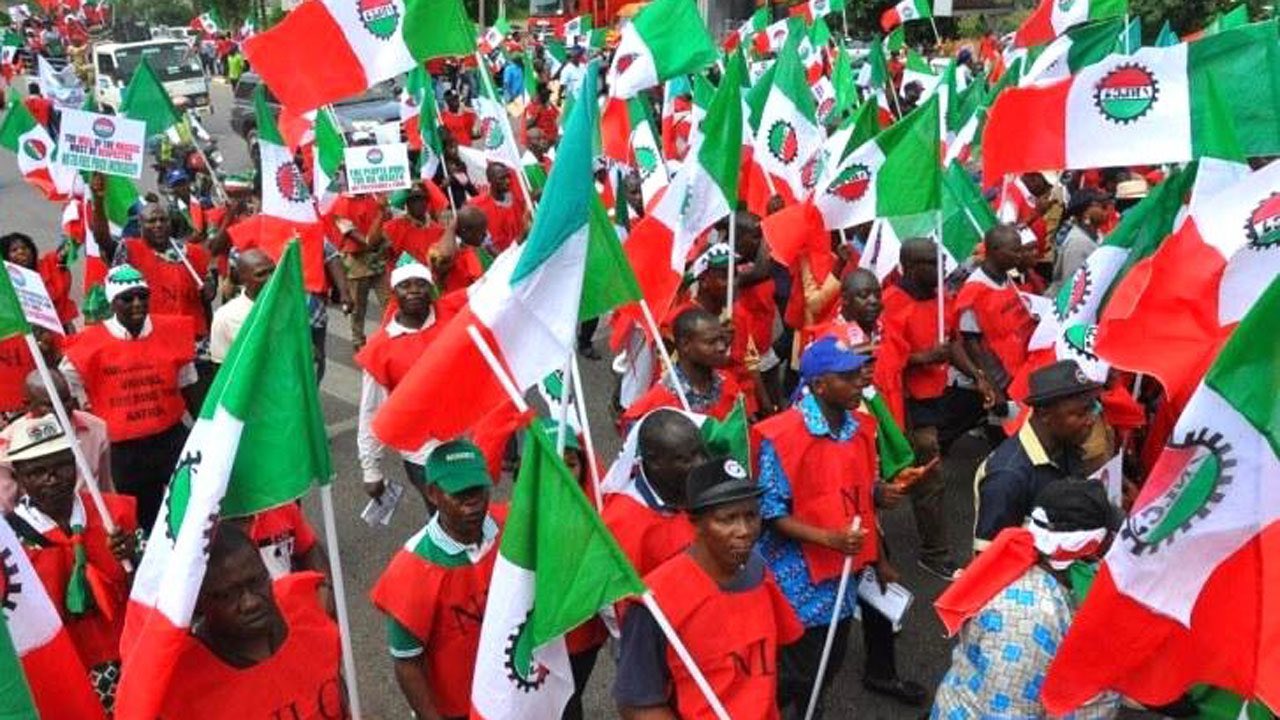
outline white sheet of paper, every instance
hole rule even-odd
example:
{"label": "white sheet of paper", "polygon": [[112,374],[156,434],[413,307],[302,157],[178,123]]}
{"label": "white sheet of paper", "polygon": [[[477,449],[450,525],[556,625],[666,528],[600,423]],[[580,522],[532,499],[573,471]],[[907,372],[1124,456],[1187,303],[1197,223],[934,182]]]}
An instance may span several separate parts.
{"label": "white sheet of paper", "polygon": [[362,512],[360,518],[372,527],[379,525],[388,526],[396,508],[404,493],[404,485],[393,481],[388,481],[382,496],[377,499],[371,499]]}
{"label": "white sheet of paper", "polygon": [[906,614],[914,600],[913,594],[905,587],[897,583],[889,583],[885,591],[881,591],[877,576],[873,569],[869,569],[860,576],[857,588],[857,595],[891,621],[894,632],[900,631]]}

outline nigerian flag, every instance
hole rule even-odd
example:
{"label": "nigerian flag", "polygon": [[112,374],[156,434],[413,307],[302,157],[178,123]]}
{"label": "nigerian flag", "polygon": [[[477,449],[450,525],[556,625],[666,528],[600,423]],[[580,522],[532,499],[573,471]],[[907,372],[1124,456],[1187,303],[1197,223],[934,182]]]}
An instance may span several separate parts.
{"label": "nigerian flag", "polygon": [[31,328],[25,317],[22,307],[8,273],[0,273],[0,341],[12,337],[26,334],[31,332]]}
{"label": "nigerian flag", "polygon": [[160,135],[166,135],[173,143],[183,139],[179,129],[182,118],[148,61],[144,59],[137,66],[128,84],[122,93],[120,111],[127,118],[144,122],[146,126],[146,137],[150,138]]}
{"label": "nigerian flag", "polygon": [[569,471],[546,431],[537,423],[531,427],[493,573],[483,622],[472,690],[472,716],[492,720],[500,718],[558,718],[575,687],[563,635],[623,597],[645,593],[645,587]]}
{"label": "nigerian flag", "polygon": [[116,711],[118,717],[157,717],[171,676],[174,649],[190,631],[194,607],[207,564],[208,534],[219,517],[242,517],[291,502],[305,494],[314,484],[330,482],[332,468],[318,395],[298,243],[293,240],[285,250],[272,277],[260,293],[217,375],[181,452],[160,515],[151,533],[130,597],[120,649],[128,662],[120,683]]}

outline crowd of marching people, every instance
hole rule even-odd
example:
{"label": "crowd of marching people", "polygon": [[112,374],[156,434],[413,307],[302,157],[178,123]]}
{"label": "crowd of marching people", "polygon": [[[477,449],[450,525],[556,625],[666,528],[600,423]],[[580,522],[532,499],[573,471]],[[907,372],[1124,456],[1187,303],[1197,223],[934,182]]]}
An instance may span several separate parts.
{"label": "crowd of marching people", "polygon": [[[1098,347],[1103,302],[1141,307],[1145,285],[1117,280],[1180,226],[1182,216],[1211,216],[1200,186],[1262,193],[1242,230],[1261,251],[1276,242],[1276,177],[1241,126],[1234,170],[1204,160],[1023,166],[993,178],[981,168],[1013,156],[974,129],[996,116],[1001,95],[1071,75],[1027,53],[1027,42],[990,36],[921,51],[878,37],[858,58],[810,0],[788,16],[753,16],[707,60],[671,73],[656,29],[690,0],[659,0],[624,28],[488,28],[475,51],[420,58],[398,84],[412,179],[397,191],[351,194],[345,162],[326,154],[326,132],[348,149],[362,146],[328,110],[294,112],[261,40],[217,31],[197,44],[206,69],[235,81],[253,69],[282,103],[277,117],[258,99],[255,172],[231,177],[173,151],[153,193],[110,175],[86,171],[69,192],[36,185],[65,205],[56,249],[0,226],[0,257],[42,281],[57,322],[0,335],[0,556],[8,632],[0,652],[18,655],[34,718],[342,718],[353,712],[345,603],[371,602],[385,619],[384,645],[402,698],[417,718],[597,716],[583,696],[598,664],[614,662],[610,698],[621,718],[822,718],[858,639],[861,683],[911,719],[1116,718],[1125,704],[1175,717],[1206,717],[1221,702],[1254,719],[1280,698],[1258,691],[1252,706],[1210,685],[1276,690],[1274,647],[1255,661],[1261,680],[1130,667],[1129,680],[1176,676],[1145,695],[1122,683],[1049,690],[1085,597],[1119,588],[1122,569],[1099,565],[1113,543],[1146,541],[1150,553],[1188,531],[1226,491],[1203,480],[1211,459],[1186,460],[1180,422],[1205,371],[1230,402],[1229,368],[1211,362],[1249,352],[1216,335],[1189,385],[1113,363]],[[356,448],[360,478],[372,513],[409,512],[423,519],[371,588],[350,587],[297,498],[253,504],[241,486],[254,422],[274,423],[305,446],[310,420],[244,409],[270,383],[312,399],[325,370],[330,310],[350,323],[350,350],[360,371]],[[541,521],[577,527],[568,514],[529,516],[530,502],[556,496],[541,471],[572,484],[571,503],[646,592],[612,594],[616,576],[551,572],[555,552],[604,563],[589,547],[521,546]],[[933,605],[955,647],[938,683],[895,649],[903,614],[902,556],[946,587]],[[19,21],[24,53],[85,45],[85,18],[102,25],[105,3]],[[568,597],[591,596],[594,612],[562,628],[537,612],[549,591],[513,592],[513,566],[535,573]],[[11,91],[6,116],[24,113],[55,142],[60,105],[34,91]],[[576,283],[561,256],[577,235],[591,236],[569,322],[543,286]],[[513,353],[554,335],[571,357],[531,384]],[[268,361],[249,356],[260,339],[279,360],[296,347],[303,362],[244,391],[235,384]],[[973,484],[972,556],[953,545],[959,513],[947,483]],[[580,364],[607,361],[613,396],[582,397]],[[585,307],[618,267],[636,290],[629,302]],[[495,600],[533,607],[494,650]],[[1142,89],[1086,101],[1137,122]],[[911,224],[913,188],[934,181],[936,222]],[[1264,392],[1274,389],[1275,336],[1262,335],[1270,356],[1248,361]],[[1253,465],[1216,454],[1241,484],[1276,479]],[[313,224],[280,230],[279,203],[302,203]],[[475,348],[471,376],[424,379]],[[1274,294],[1275,265],[1260,253],[1259,306]],[[915,533],[886,533],[884,517],[909,508]],[[1280,423],[1271,409],[1243,413],[1255,426]],[[532,710],[561,681],[555,713]],[[958,444],[982,457],[970,478]],[[843,198],[857,210],[830,210],[818,197]],[[187,512],[209,501],[213,518]]]}

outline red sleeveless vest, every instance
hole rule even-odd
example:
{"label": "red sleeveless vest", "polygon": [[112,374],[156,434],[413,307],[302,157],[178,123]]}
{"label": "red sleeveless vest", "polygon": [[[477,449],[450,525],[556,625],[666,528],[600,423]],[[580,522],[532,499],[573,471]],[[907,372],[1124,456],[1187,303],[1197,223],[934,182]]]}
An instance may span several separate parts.
{"label": "red sleeveless vest", "polygon": [[[408,549],[399,549],[371,592],[371,600],[378,609],[393,618],[420,641],[428,656],[428,680],[436,699],[437,709],[444,717],[465,716],[470,712],[470,695],[484,612],[492,574],[499,549],[496,543],[478,564],[449,568],[434,564]],[[505,517],[505,508],[491,505],[490,514],[501,524]]]}
{"label": "red sleeveless vest", "polygon": [[273,589],[278,606],[288,627],[288,635],[275,654],[250,668],[235,668],[225,663],[193,637],[177,659],[172,683],[166,695],[160,717],[164,720],[194,720],[234,718],[238,720],[341,720],[348,717],[340,673],[340,642],[338,628],[318,604],[315,590],[324,577],[318,573],[304,572],[285,576],[274,582]]}
{"label": "red sleeveless vest", "polygon": [[[743,592],[725,592],[685,553],[679,553],[646,577],[645,581],[702,672],[731,717],[772,720],[780,716],[776,705],[778,647],[793,642],[802,635],[804,629],[769,573],[757,587]],[[672,648],[667,646],[667,662],[672,675],[677,714],[686,720],[715,717],[685,666]]]}
{"label": "red sleeveless vest", "polygon": [[[197,338],[208,336],[208,320],[200,294],[200,288],[183,263],[163,260],[142,238],[130,238],[125,241],[129,261],[145,278],[150,290],[150,312],[154,315],[177,315],[189,317],[194,324]],[[184,248],[187,259],[202,278],[206,275],[210,258],[208,251],[201,245],[186,243]]]}
{"label": "red sleeveless vest", "polygon": [[609,494],[605,496],[602,519],[639,575],[643,576],[682,551],[690,545],[694,537],[694,528],[685,513],[666,515],[654,510],[626,495],[620,494]]}
{"label": "red sleeveless vest", "polygon": [[[860,412],[853,413],[859,425],[854,437],[845,442],[837,442],[828,437],[818,437],[809,432],[800,409],[793,407],[756,425],[755,430],[759,436],[772,442],[791,487],[794,518],[811,525],[829,529],[848,529],[855,515],[862,516],[862,529],[867,533],[862,551],[854,558],[854,570],[876,561],[879,557],[873,492],[877,475],[876,426],[874,418]],[[826,547],[807,543],[801,545],[811,579],[814,583],[839,577],[845,555]]]}
{"label": "red sleeveless vest", "polygon": [[[945,392],[948,378],[948,364],[944,362],[921,366],[906,367],[907,355],[933,348],[938,344],[937,317],[937,299],[916,300],[896,285],[891,285],[883,291],[883,321],[885,338],[903,342],[901,357],[894,357],[894,365],[899,365],[907,397],[919,400],[938,398]],[[948,339],[953,335],[955,326],[955,302],[947,298],[944,302],[944,330]],[[888,358],[877,357],[881,364]]]}
{"label": "red sleeveless vest", "polygon": [[171,427],[181,420],[185,407],[178,384],[178,372],[194,358],[194,342],[190,321],[184,317],[167,317],[152,315],[152,332],[145,337],[134,340],[117,340],[102,324],[92,325],[73,337],[66,354],[81,375],[94,413],[106,420],[110,441],[117,442],[153,435]]}
{"label": "red sleeveless vest", "polygon": [[405,334],[393,338],[387,334],[385,327],[381,328],[372,335],[366,344],[355,356],[356,363],[367,372],[381,385],[389,391],[393,390],[427,349],[438,333],[442,323],[437,319],[433,325],[418,331]]}
{"label": "red sleeveless vest", "polygon": [[962,313],[966,310],[972,309],[981,328],[984,341],[1001,362],[1011,378],[1017,373],[1027,358],[1027,345],[1036,327],[1036,323],[1013,284],[1008,282],[1004,288],[997,289],[971,278],[962,288],[956,300],[957,310]]}

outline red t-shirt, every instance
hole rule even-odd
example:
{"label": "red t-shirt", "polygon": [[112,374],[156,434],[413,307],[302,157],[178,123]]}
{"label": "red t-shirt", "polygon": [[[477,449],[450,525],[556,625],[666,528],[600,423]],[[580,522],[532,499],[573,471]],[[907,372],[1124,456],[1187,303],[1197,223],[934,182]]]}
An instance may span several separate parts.
{"label": "red t-shirt", "polygon": [[501,204],[487,192],[473,199],[470,203],[484,213],[488,221],[488,231],[498,252],[503,251],[522,236],[525,230],[524,207],[520,205],[514,192],[509,193],[509,197],[505,204]]}
{"label": "red t-shirt", "polygon": [[477,118],[475,113],[464,108],[458,114],[443,108],[440,112],[440,122],[460,146],[471,146],[472,137]]}
{"label": "red t-shirt", "polygon": [[429,251],[444,234],[444,228],[428,221],[421,224],[406,215],[395,217],[383,223],[383,233],[387,240],[387,250],[390,260],[388,274],[402,253],[407,253],[420,263],[430,267]]}

